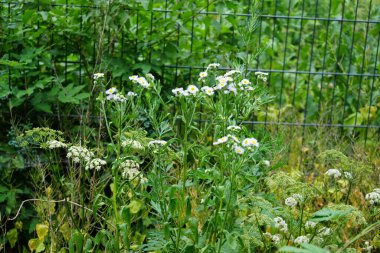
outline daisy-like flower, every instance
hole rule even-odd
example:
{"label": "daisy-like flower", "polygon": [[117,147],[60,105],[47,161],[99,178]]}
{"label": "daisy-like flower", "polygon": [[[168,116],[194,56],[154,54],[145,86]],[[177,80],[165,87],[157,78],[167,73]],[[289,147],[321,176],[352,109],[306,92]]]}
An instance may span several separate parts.
{"label": "daisy-like flower", "polygon": [[280,242],[281,238],[279,234],[274,234],[276,235],[271,235],[271,240],[272,240],[274,244],[278,244]]}
{"label": "daisy-like flower", "polygon": [[208,75],[208,74],[205,70],[204,72],[200,72],[199,75],[200,79],[206,78]]}
{"label": "daisy-like flower", "polygon": [[133,76],[129,76],[129,80],[131,80],[133,82],[137,82],[138,76],[139,75],[131,75]]}
{"label": "daisy-like flower", "polygon": [[214,89],[208,86],[205,86],[200,89],[207,95],[210,96],[214,95]]}
{"label": "daisy-like flower", "polygon": [[245,79],[241,80],[242,81],[238,84],[243,85],[250,85],[251,83],[248,79]]}
{"label": "daisy-like flower", "polygon": [[149,74],[146,74],[146,77],[151,80],[154,81],[155,79],[155,78],[151,73],[147,73]]}
{"label": "daisy-like flower", "polygon": [[195,85],[189,85],[187,89],[188,92],[193,95],[196,95],[199,90]]}
{"label": "daisy-like flower", "polygon": [[235,153],[239,154],[243,154],[245,150],[241,147],[236,145],[235,147],[234,145],[234,149]]}
{"label": "daisy-like flower", "polygon": [[332,177],[336,179],[340,177],[341,176],[341,172],[337,169],[329,169],[325,174],[330,177]]}
{"label": "daisy-like flower", "polygon": [[224,76],[218,76],[217,78],[216,76],[216,80],[220,83],[218,84],[224,84],[223,87],[226,86],[226,85],[229,80],[233,80],[229,78]]}
{"label": "daisy-like flower", "polygon": [[106,95],[109,95],[117,93],[117,89],[114,87],[111,88],[106,91]]}
{"label": "daisy-like flower", "polygon": [[286,197],[285,203],[287,206],[292,207],[296,206],[298,204],[297,200],[293,197],[288,197],[287,199]]}
{"label": "daisy-like flower", "polygon": [[102,166],[106,165],[106,161],[103,160],[98,158],[94,158],[96,159],[93,159],[89,162],[87,164],[85,168],[86,170],[90,170],[94,169],[98,171],[100,170]]}
{"label": "daisy-like flower", "polygon": [[298,244],[305,243],[309,243],[310,239],[309,237],[305,236],[298,236],[294,241],[294,243]]}
{"label": "daisy-like flower", "polygon": [[49,140],[51,141],[47,141],[47,143],[45,144],[47,144],[49,149],[60,148],[65,148],[68,146],[64,143],[56,140]]}
{"label": "daisy-like flower", "polygon": [[172,89],[172,93],[176,96],[178,96],[184,92],[182,91],[184,91],[182,87],[180,87],[178,88]]}
{"label": "daisy-like flower", "polygon": [[239,139],[234,135],[228,134],[227,137],[231,139],[236,143],[240,143]]}
{"label": "daisy-like flower", "polygon": [[234,93],[236,95],[237,94],[237,90],[235,84],[231,84],[229,85],[228,85],[227,89],[229,90],[227,91]]}
{"label": "daisy-like flower", "polygon": [[217,140],[217,141],[212,144],[214,145],[218,145],[224,143],[228,141],[228,136],[223,136],[225,137],[222,137],[218,139]]}
{"label": "daisy-like flower", "polygon": [[247,138],[242,141],[242,145],[245,147],[256,146],[254,147],[259,147],[259,143],[258,143],[257,139],[253,138]]}
{"label": "daisy-like flower", "polygon": [[139,85],[145,88],[149,88],[150,85],[149,84],[147,80],[143,77],[138,77],[137,80],[136,80]]}
{"label": "daisy-like flower", "polygon": [[100,78],[103,78],[104,77],[104,73],[95,73],[94,75],[93,73],[93,78],[96,80]]}

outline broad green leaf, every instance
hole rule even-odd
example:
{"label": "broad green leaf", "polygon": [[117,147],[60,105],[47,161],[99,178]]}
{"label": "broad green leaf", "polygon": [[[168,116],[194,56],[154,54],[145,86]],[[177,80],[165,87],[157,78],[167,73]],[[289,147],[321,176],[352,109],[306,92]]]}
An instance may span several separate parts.
{"label": "broad green leaf", "polygon": [[16,228],[12,228],[14,229],[9,230],[6,234],[8,240],[12,248],[14,247],[18,239],[18,232]]}
{"label": "broad green leaf", "polygon": [[129,205],[130,210],[131,214],[135,214],[139,212],[141,208],[143,203],[139,200],[132,200],[130,204]]}
{"label": "broad green leaf", "polygon": [[49,230],[49,227],[47,225],[43,224],[37,224],[36,227],[37,234],[39,239],[44,240],[44,239],[47,234]]}

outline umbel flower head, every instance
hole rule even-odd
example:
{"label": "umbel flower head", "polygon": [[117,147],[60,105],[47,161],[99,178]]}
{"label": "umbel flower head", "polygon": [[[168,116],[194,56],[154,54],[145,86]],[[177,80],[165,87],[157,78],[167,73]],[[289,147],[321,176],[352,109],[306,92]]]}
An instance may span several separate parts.
{"label": "umbel flower head", "polygon": [[72,146],[68,148],[67,158],[73,159],[71,160],[75,163],[79,163],[82,161],[87,162],[91,161],[89,160],[95,155],[87,149],[81,146]]}
{"label": "umbel flower head", "polygon": [[98,158],[94,158],[96,159],[93,159],[89,162],[87,164],[85,168],[87,170],[92,170],[94,169],[98,171],[100,170],[102,166],[106,165],[106,161],[103,160]]}
{"label": "umbel flower head", "polygon": [[120,170],[121,168],[122,174],[122,178],[127,180],[132,181],[136,179],[138,179],[141,184],[145,184],[148,181],[139,170],[140,166],[139,165],[136,161],[132,160],[128,159],[130,160],[126,160],[119,165]]}
{"label": "umbel flower head", "polygon": [[46,143],[49,149],[60,148],[65,148],[68,146],[64,143],[56,140],[49,140],[51,141],[47,141],[47,143]]}
{"label": "umbel flower head", "polygon": [[374,205],[380,203],[380,188],[376,188],[372,191],[374,192],[371,192],[367,194],[366,193],[365,199],[368,200],[371,205]]}
{"label": "umbel flower head", "polygon": [[337,169],[329,169],[325,174],[330,177],[332,177],[336,179],[340,177],[341,176],[341,172]]}

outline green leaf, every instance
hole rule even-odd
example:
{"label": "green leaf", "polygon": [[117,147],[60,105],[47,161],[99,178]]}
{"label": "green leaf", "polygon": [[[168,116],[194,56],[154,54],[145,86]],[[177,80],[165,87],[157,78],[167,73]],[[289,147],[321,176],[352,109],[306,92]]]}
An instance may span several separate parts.
{"label": "green leaf", "polygon": [[344,216],[351,212],[353,210],[352,208],[347,210],[343,211],[334,210],[329,208],[324,208],[314,213],[310,220],[315,222],[328,221],[336,219]]}
{"label": "green leaf", "polygon": [[44,239],[47,234],[49,230],[49,227],[47,225],[43,224],[37,224],[36,227],[37,234],[39,239],[44,240]]}
{"label": "green leaf", "polygon": [[139,212],[141,208],[143,203],[139,200],[132,200],[130,204],[128,205],[130,209],[131,214],[135,214]]}
{"label": "green leaf", "polygon": [[18,239],[18,233],[16,228],[12,228],[14,229],[9,230],[6,235],[9,242],[12,248],[14,247]]}

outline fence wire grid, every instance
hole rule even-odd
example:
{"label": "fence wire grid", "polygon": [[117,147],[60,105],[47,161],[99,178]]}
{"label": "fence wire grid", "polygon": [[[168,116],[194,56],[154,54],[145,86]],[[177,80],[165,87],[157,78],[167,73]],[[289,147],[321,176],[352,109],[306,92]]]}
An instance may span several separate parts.
{"label": "fence wire grid", "polygon": [[[253,1],[228,1],[222,2],[209,0],[181,2],[175,1],[101,1],[37,0],[33,1],[0,1],[1,20],[6,28],[1,39],[3,46],[0,52],[0,60],[20,61],[24,53],[31,48],[49,51],[52,56],[47,60],[43,52],[35,53],[37,70],[55,75],[64,85],[74,83],[78,85],[89,84],[92,73],[112,68],[113,84],[126,85],[129,75],[138,72],[153,72],[161,81],[164,86],[169,88],[182,85],[197,80],[198,74],[210,62],[221,62],[221,70],[230,70],[229,59],[254,53],[255,48],[241,48],[241,28],[252,16]],[[380,84],[379,80],[380,0],[358,1],[310,0],[262,1],[255,2],[260,21],[254,35],[256,48],[264,48],[262,53],[247,68],[250,78],[255,71],[268,72],[268,90],[276,98],[250,121],[242,123],[252,125],[298,127],[302,128],[302,143],[305,134],[319,128],[333,128],[356,135],[364,136],[364,140],[380,141]],[[29,82],[37,82],[41,75],[27,68],[14,69],[8,66],[0,70],[0,82],[7,83],[11,89],[25,89]],[[24,41],[13,43],[11,38],[21,35]],[[64,117],[75,117],[78,115],[60,115]],[[23,29],[16,28],[21,22]]]}

